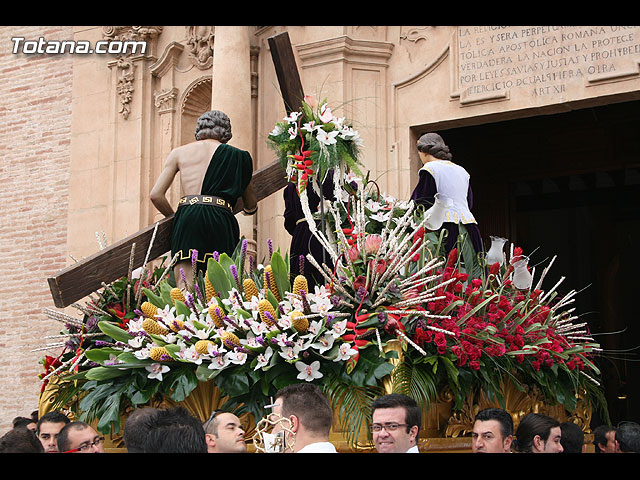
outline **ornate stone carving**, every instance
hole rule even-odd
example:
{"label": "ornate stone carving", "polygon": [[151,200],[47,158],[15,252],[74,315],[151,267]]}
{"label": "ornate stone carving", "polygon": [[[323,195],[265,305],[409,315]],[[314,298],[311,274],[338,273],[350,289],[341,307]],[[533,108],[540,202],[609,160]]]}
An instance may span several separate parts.
{"label": "ornate stone carving", "polygon": [[170,89],[165,89],[154,93],[154,103],[160,114],[169,113],[175,111],[175,101],[177,97],[178,93],[178,88],[172,88]]}
{"label": "ornate stone carving", "polygon": [[119,77],[117,82],[116,89],[120,101],[119,112],[126,121],[130,113],[130,104],[132,99],[134,88],[133,84],[135,77],[135,65],[128,59],[121,57],[116,62],[116,66],[119,73]]}
{"label": "ornate stone carving", "polygon": [[428,40],[428,35],[426,31],[431,27],[425,26],[420,27],[416,27],[410,28],[406,30],[400,34],[400,39],[403,40],[415,43],[417,44],[420,40]]}
{"label": "ornate stone carving", "polygon": [[103,26],[103,39],[110,41],[123,41],[148,42],[147,47],[143,54],[127,52],[126,50],[123,54],[115,54],[117,60],[109,63],[109,67],[116,67],[118,78],[116,86],[116,91],[119,97],[119,112],[126,121],[130,113],[130,106],[133,96],[134,89],[135,71],[134,59],[145,58],[150,58],[154,46],[152,42],[162,31],[163,26]]}
{"label": "ornate stone carving", "polygon": [[210,26],[186,26],[187,43],[189,50],[189,58],[196,67],[202,70],[209,69],[212,65],[213,59],[214,27]]}
{"label": "ornate stone carving", "polygon": [[103,38],[112,41],[148,41],[154,39],[162,32],[163,28],[162,26],[103,26]]}

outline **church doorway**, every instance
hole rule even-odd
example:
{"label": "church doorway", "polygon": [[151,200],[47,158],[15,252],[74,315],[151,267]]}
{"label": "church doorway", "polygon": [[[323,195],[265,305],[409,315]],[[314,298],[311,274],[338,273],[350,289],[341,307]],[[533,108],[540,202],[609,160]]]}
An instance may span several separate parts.
{"label": "church doorway", "polygon": [[[504,236],[532,256],[531,265],[539,264],[538,273],[553,256],[557,257],[545,281],[548,289],[562,276],[567,277],[559,290],[565,294],[572,289],[581,290],[576,301],[576,308],[606,352],[597,362],[602,371],[603,383],[612,423],[627,420],[640,421],[640,318],[635,304],[640,264],[640,102],[634,101],[580,109],[572,111],[438,131],[450,147],[456,162],[464,166],[471,174],[474,197],[473,213],[478,220],[484,241],[488,245],[490,235]],[[594,427],[603,422],[594,411]]]}

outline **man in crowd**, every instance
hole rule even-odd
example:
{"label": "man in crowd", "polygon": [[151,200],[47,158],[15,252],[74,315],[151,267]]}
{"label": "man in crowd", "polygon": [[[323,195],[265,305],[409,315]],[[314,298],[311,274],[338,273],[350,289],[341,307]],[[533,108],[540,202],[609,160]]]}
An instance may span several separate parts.
{"label": "man in crowd", "polygon": [[104,453],[104,437],[98,434],[91,426],[84,422],[80,421],[76,421],[66,424],[60,431],[57,440],[59,453]]}
{"label": "man in crowd", "polygon": [[191,415],[187,410],[181,407],[161,409],[149,415],[145,427],[148,432],[143,447],[144,453],[207,453],[207,448],[204,430],[200,420]]}
{"label": "man in crowd", "polygon": [[123,429],[123,440],[128,453],[144,453],[144,442],[148,434],[149,418],[157,412],[157,408],[147,407],[135,409],[126,419]]}
{"label": "man in crowd", "polygon": [[399,394],[390,394],[377,398],[372,405],[372,423],[370,428],[372,432],[374,444],[378,453],[418,453],[417,441],[421,424],[421,412],[415,401],[409,397]]}
{"label": "man in crowd", "polygon": [[272,433],[277,434],[284,430],[285,452],[302,453],[337,453],[335,446],[329,442],[329,435],[333,420],[333,412],[327,398],[317,386],[309,383],[300,383],[286,386],[276,393],[273,408],[272,419],[279,419],[275,424]]}
{"label": "man in crowd", "polygon": [[536,413],[529,413],[522,418],[515,433],[517,447],[517,451],[521,453],[562,453],[563,451],[561,440],[562,433],[559,421],[547,415]]}
{"label": "man in crowd", "polygon": [[640,425],[634,422],[624,421],[619,424],[616,429],[615,441],[616,443],[616,449],[617,453],[640,453]]}
{"label": "man in crowd", "polygon": [[584,441],[584,434],[581,428],[576,424],[572,422],[563,422],[561,425],[561,442],[563,449],[563,453],[584,453],[586,448]]}
{"label": "man in crowd", "polygon": [[42,444],[45,453],[58,453],[58,449],[57,438],[62,428],[70,422],[69,418],[61,412],[53,411],[47,413],[40,418],[37,424],[36,431],[36,435]]}
{"label": "man in crowd", "polygon": [[504,410],[499,408],[486,408],[477,414],[474,421],[472,436],[472,453],[510,453],[513,440],[513,420],[510,414]]}
{"label": "man in crowd", "polygon": [[593,434],[594,437],[593,442],[595,449],[595,453],[616,453],[616,443],[615,439],[616,431],[615,427],[607,425],[600,425],[594,429]]}
{"label": "man in crowd", "polygon": [[244,436],[245,432],[238,417],[232,413],[218,410],[215,410],[203,425],[207,445],[208,453],[246,453],[247,449]]}

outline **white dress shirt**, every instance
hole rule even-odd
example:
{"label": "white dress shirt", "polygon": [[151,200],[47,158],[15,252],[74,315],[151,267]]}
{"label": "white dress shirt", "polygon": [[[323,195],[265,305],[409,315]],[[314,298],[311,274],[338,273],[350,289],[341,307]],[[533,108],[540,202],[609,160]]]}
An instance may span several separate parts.
{"label": "white dress shirt", "polygon": [[332,443],[328,442],[318,442],[316,443],[312,443],[308,445],[299,450],[298,453],[338,453],[335,447]]}

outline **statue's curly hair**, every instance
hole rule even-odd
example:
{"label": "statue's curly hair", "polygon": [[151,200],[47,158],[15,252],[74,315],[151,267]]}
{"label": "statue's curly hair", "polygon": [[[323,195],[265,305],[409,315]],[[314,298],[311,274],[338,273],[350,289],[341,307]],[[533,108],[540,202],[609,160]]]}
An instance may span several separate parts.
{"label": "statue's curly hair", "polygon": [[213,110],[203,114],[198,118],[195,130],[195,136],[196,140],[211,139],[217,140],[223,143],[227,143],[232,137],[230,119],[223,111]]}

